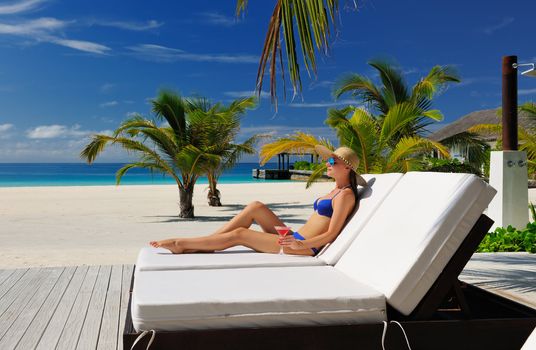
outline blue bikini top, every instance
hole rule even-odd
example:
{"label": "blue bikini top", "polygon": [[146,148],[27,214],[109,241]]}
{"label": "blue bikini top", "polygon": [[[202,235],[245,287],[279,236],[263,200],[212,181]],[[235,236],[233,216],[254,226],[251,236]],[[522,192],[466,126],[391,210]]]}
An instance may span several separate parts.
{"label": "blue bikini top", "polygon": [[334,198],[346,188],[350,186],[347,186],[343,188],[338,192],[331,198],[324,199],[318,200],[320,199],[316,199],[313,205],[314,210],[320,215],[332,218],[331,217],[333,213],[333,209],[332,202],[333,198]]}

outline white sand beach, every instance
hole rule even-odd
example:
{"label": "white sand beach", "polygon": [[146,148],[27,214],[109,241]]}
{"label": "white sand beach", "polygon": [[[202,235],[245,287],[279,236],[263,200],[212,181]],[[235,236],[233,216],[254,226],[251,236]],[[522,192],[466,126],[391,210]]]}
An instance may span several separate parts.
{"label": "white sand beach", "polygon": [[[333,183],[316,183],[307,191],[303,182],[277,182],[269,183],[220,184],[223,207],[209,207],[206,200],[206,184],[196,184],[194,202],[196,219],[190,220],[178,218],[178,191],[175,186],[167,185],[137,186],[20,187],[0,188],[0,268],[110,264],[134,263],[139,249],[152,240],[183,236],[198,236],[212,232],[241,210],[250,201],[259,200],[267,204],[291,227],[299,228],[312,212],[312,201],[332,188]],[[529,200],[536,203],[536,190],[529,190]]]}
{"label": "white sand beach", "polygon": [[171,185],[131,186],[25,187],[0,188],[0,268],[55,266],[134,263],[139,250],[151,240],[168,238],[176,236],[195,236],[210,233],[232,217],[251,201],[259,200],[267,204],[291,227],[300,227],[312,212],[312,203],[314,199],[330,190],[333,183],[317,183],[306,191],[304,182],[278,183],[220,184],[219,188],[222,194],[223,207],[211,207],[206,203],[206,184],[197,184],[194,195],[195,219],[187,220],[178,218],[178,189]]}

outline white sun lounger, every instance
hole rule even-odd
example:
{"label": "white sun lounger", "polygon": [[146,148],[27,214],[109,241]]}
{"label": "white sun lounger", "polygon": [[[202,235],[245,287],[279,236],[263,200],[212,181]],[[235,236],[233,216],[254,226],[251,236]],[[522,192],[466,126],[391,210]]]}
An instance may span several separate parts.
{"label": "white sun lounger", "polygon": [[340,258],[371,217],[378,207],[385,199],[403,175],[398,173],[389,173],[391,174],[363,175],[371,187],[366,188],[359,188],[360,198],[359,208],[333,243],[324,249],[316,256],[304,256],[269,254],[249,252],[245,254],[240,250],[229,250],[208,254],[189,254],[175,255],[165,249],[148,247],[142,248],[138,256],[136,264],[136,271],[177,270],[204,269],[217,269],[251,267],[303,266],[313,266],[334,265]]}
{"label": "white sun lounger", "polygon": [[388,319],[387,310],[391,308],[404,315],[410,314],[432,286],[495,194],[495,190],[475,176],[466,174],[407,173],[397,184],[368,221],[335,266],[282,267],[242,269],[143,271],[136,272],[131,303],[131,316],[135,330],[176,330],[294,326],[330,325],[375,323]]}

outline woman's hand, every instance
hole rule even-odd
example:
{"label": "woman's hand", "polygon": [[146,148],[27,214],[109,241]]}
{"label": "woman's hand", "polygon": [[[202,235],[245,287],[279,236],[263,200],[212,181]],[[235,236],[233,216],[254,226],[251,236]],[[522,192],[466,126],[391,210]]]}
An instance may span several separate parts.
{"label": "woman's hand", "polygon": [[295,250],[306,249],[302,240],[296,240],[294,236],[290,234],[282,238],[280,237],[278,241],[279,245]]}

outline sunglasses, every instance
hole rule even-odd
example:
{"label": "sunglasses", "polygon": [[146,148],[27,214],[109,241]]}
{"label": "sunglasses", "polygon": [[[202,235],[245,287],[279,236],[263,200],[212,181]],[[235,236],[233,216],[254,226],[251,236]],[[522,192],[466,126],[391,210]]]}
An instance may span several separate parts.
{"label": "sunglasses", "polygon": [[327,162],[332,166],[334,166],[336,163],[336,161],[334,157],[331,157],[327,159]]}

